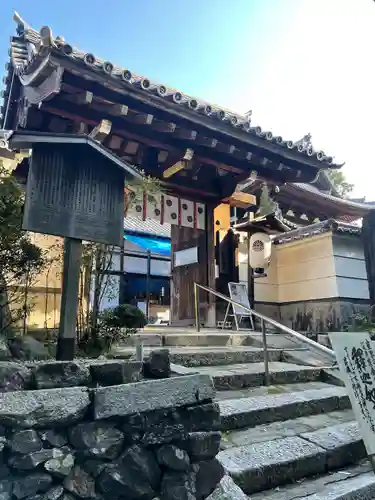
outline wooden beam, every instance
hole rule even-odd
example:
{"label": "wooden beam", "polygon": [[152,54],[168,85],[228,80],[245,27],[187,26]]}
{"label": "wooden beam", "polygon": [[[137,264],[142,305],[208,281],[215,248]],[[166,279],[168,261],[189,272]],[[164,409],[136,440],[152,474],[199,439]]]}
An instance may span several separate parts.
{"label": "wooden beam", "polygon": [[151,125],[153,121],[154,117],[152,114],[136,113],[129,113],[127,116],[131,122],[142,125]]}
{"label": "wooden beam", "polygon": [[90,132],[89,137],[90,137],[99,142],[102,142],[109,134],[111,132],[112,124],[110,121],[106,120],[101,120],[101,122]]}
{"label": "wooden beam", "polygon": [[152,129],[158,132],[165,133],[172,133],[174,132],[176,128],[176,124],[171,122],[167,122],[159,121],[158,122],[154,122],[152,126]]}
{"label": "wooden beam", "polygon": [[163,178],[167,179],[171,177],[180,171],[187,168],[188,164],[192,162],[194,154],[194,151],[191,149],[187,149],[182,159],[170,167],[163,171]]}
{"label": "wooden beam", "polygon": [[252,194],[235,191],[231,196],[224,200],[223,201],[223,202],[227,202],[233,207],[242,208],[246,208],[250,206],[251,205],[256,205],[257,203],[256,198],[257,197]]}
{"label": "wooden beam", "polygon": [[206,147],[212,148],[216,148],[217,144],[218,144],[218,140],[214,138],[201,136],[202,135],[198,135],[197,139],[196,137],[196,142],[200,145]]}
{"label": "wooden beam", "polygon": [[63,93],[62,95],[63,99],[67,100],[74,103],[78,105],[88,105],[92,103],[93,99],[93,93],[88,91],[83,91],[85,92],[78,91],[80,92],[72,93]]}
{"label": "wooden beam", "polygon": [[175,131],[174,136],[175,137],[179,139],[189,140],[191,141],[195,141],[198,134],[197,131],[193,130],[181,129],[179,129]]}
{"label": "wooden beam", "polygon": [[108,107],[109,112],[111,115],[120,117],[127,116],[128,112],[128,106],[120,104],[117,104],[111,103]]}
{"label": "wooden beam", "polygon": [[98,111],[103,114],[108,114],[112,116],[121,117],[126,117],[128,114],[129,110],[128,106],[120,104],[110,103],[97,102],[95,101],[90,107]]}

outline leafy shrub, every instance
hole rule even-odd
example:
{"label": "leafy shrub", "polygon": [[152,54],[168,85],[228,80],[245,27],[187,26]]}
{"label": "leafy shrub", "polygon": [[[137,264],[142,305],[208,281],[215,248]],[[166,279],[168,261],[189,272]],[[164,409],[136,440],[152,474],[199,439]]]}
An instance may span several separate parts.
{"label": "leafy shrub", "polygon": [[138,328],[143,328],[147,323],[144,313],[138,307],[128,304],[123,304],[116,307],[107,309],[103,311],[99,314],[99,320],[98,324],[99,328],[99,338],[103,341],[105,348],[109,350],[113,342],[118,342],[130,335],[136,333]]}

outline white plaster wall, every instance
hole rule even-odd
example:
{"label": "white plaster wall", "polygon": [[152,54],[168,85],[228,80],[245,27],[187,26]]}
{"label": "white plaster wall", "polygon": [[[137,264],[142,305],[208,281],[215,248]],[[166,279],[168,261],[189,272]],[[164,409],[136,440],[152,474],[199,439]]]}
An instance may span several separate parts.
{"label": "white plaster wall", "polygon": [[258,278],[255,282],[255,301],[260,302],[278,303],[304,301],[337,297],[338,293],[335,266],[333,254],[332,233],[323,234],[294,242],[273,246],[271,262],[266,278]]}

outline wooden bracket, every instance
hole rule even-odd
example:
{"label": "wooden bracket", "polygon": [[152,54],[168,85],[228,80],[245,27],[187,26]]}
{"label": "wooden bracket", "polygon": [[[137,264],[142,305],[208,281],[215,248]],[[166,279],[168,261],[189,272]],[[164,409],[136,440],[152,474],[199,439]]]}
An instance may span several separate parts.
{"label": "wooden bracket", "polygon": [[109,134],[111,132],[112,124],[109,120],[101,120],[101,122],[90,132],[89,137],[90,137],[99,142],[103,142],[103,141]]}
{"label": "wooden bracket", "polygon": [[192,149],[188,148],[185,152],[185,153],[182,159],[173,165],[169,167],[165,170],[163,172],[163,178],[169,178],[171,177],[180,171],[184,169],[188,168],[189,164],[191,164],[194,154],[194,152]]}

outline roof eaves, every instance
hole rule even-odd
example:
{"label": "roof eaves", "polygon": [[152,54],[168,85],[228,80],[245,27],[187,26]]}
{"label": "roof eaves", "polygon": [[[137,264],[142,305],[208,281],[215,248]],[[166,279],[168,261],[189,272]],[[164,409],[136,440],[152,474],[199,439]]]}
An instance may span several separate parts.
{"label": "roof eaves", "polygon": [[[240,115],[202,100],[200,100],[176,90],[149,80],[126,69],[104,60],[97,58],[92,54],[83,52],[66,43],[61,37],[53,38],[51,28],[43,27],[39,33],[26,24],[19,16],[15,14],[15,19],[18,25],[18,32],[28,44],[32,44],[35,48],[34,54],[30,61],[24,62],[17,60],[14,64],[20,78],[31,75],[30,69],[35,70],[36,60],[40,65],[42,59],[46,60],[51,52],[59,57],[67,58],[74,62],[83,64],[94,72],[114,81],[123,87],[132,88],[170,102],[175,105],[181,105],[188,109],[190,119],[195,113],[208,117],[212,120],[226,123],[229,127],[242,130],[262,140],[263,145],[269,143],[269,150],[273,146],[277,146],[276,154],[280,154],[279,148],[283,149],[286,159],[294,159],[290,153],[298,153],[311,161],[307,163],[316,168],[328,167],[339,168],[334,163],[333,158],[327,155],[322,151],[315,151],[311,148],[305,148],[295,142],[285,140],[280,136],[274,137],[272,132],[263,130],[258,126],[252,126],[250,119],[251,113]],[[317,162],[313,166],[310,162]]]}
{"label": "roof eaves", "polygon": [[86,135],[62,134],[18,131],[8,131],[0,130],[0,138],[5,144],[10,149],[20,150],[32,148],[33,144],[59,144],[86,145],[95,150],[103,156],[126,172],[134,182],[140,182],[143,176],[134,166],[123,160],[92,138]]}
{"label": "roof eaves", "polygon": [[330,232],[357,236],[361,235],[361,227],[343,223],[329,218],[328,220],[305,226],[289,232],[274,237],[272,241],[277,245],[288,243],[305,239],[325,233]]}

